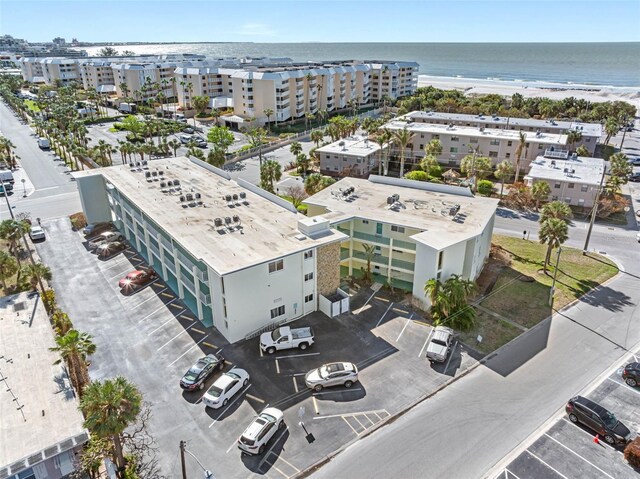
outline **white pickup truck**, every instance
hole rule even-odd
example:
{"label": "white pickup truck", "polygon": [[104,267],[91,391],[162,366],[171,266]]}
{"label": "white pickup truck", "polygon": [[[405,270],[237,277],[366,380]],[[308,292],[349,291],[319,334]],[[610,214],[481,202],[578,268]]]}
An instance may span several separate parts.
{"label": "white pickup truck", "polygon": [[89,248],[95,249],[104,244],[116,241],[122,241],[126,238],[120,233],[115,231],[108,231],[100,234],[89,242]]}
{"label": "white pickup truck", "polygon": [[262,351],[272,354],[279,350],[297,348],[304,350],[314,343],[314,334],[312,328],[308,327],[293,329],[287,326],[283,326],[273,331],[263,333],[260,337],[260,347]]}

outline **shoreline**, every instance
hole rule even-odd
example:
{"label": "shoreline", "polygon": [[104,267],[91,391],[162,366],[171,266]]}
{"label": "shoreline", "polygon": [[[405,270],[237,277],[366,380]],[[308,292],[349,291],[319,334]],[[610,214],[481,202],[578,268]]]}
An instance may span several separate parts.
{"label": "shoreline", "polygon": [[624,101],[633,104],[640,112],[640,87],[629,87],[551,82],[490,79],[480,79],[456,77],[448,77],[424,75],[418,75],[418,87],[432,86],[439,89],[452,89],[464,91],[466,95],[481,94],[496,94],[508,96],[518,93],[526,98],[535,97],[546,97],[557,100],[569,97],[581,98],[591,102]]}

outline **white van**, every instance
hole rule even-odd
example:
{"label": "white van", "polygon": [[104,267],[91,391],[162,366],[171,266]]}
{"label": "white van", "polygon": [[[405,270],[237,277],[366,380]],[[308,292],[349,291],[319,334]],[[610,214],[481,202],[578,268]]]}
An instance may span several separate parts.
{"label": "white van", "polygon": [[44,137],[40,137],[38,140],[38,144],[39,148],[43,150],[47,150],[50,149],[50,140]]}

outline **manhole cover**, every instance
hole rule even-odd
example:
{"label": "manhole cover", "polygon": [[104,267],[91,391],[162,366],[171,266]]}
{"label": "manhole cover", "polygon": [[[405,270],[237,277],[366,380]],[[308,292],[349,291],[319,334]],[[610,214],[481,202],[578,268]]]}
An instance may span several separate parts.
{"label": "manhole cover", "polygon": [[14,311],[18,312],[26,309],[26,303],[24,302],[20,302],[15,304],[14,305]]}

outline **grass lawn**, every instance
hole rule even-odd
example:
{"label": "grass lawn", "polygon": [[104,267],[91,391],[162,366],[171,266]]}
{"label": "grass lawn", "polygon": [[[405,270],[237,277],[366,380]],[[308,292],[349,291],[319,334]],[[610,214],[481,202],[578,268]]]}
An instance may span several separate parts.
{"label": "grass lawn", "polygon": [[[298,211],[303,213],[306,214],[308,207],[307,205],[303,204],[302,204],[296,208]],[[281,198],[291,203],[293,203],[292,199],[290,196],[284,195],[280,195]]]}
{"label": "grass lawn", "polygon": [[[533,241],[528,241],[517,238],[495,235],[492,239],[493,244],[503,249],[510,260],[509,264],[503,264],[492,289],[480,303],[481,306],[526,328],[531,328],[550,315],[552,311],[548,303],[553,276],[557,250],[553,250],[551,266],[546,275],[542,271],[546,250],[546,246]],[[582,251],[573,248],[563,247],[559,262],[554,300],[554,309],[559,309],[588,292],[600,284],[617,274],[618,270],[614,263],[606,257],[594,254],[583,256]],[[495,349],[519,334],[519,330],[512,325],[478,311],[478,325],[476,329],[460,338],[470,346],[484,352]],[[487,340],[478,346],[475,337],[480,333]]]}
{"label": "grass lawn", "polygon": [[40,108],[36,105],[35,101],[26,99],[27,100],[23,100],[28,109],[35,113],[40,111]]}

